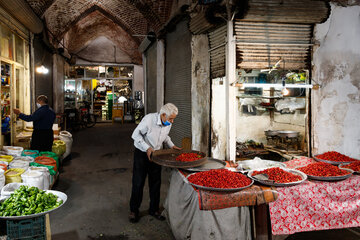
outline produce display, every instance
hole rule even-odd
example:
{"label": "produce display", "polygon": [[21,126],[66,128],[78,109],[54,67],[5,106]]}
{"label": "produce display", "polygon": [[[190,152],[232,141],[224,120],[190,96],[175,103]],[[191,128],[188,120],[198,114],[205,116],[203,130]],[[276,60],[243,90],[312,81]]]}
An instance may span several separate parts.
{"label": "produce display", "polygon": [[316,158],[324,160],[332,161],[337,162],[349,162],[358,161],[357,159],[351,158],[347,156],[342,154],[335,151],[330,151],[322,154],[317,155]]}
{"label": "produce display", "polygon": [[6,217],[7,216],[22,216],[40,213],[54,209],[60,206],[64,202],[55,195],[51,193],[47,193],[35,187],[29,187],[23,185],[14,192],[10,197],[0,204],[0,216]]}
{"label": "produce display", "polygon": [[215,169],[210,171],[200,172],[192,175],[188,177],[188,181],[194,184],[206,187],[225,189],[229,189],[246,187],[252,183],[252,180],[242,174],[233,172],[226,169]]}
{"label": "produce display", "polygon": [[274,168],[269,168],[264,170],[258,171],[254,171],[251,176],[255,176],[259,174],[266,174],[268,175],[268,179],[273,181],[277,183],[290,183],[300,181],[302,180],[302,177],[298,175],[284,170],[278,167],[272,167]]}
{"label": "produce display", "polygon": [[350,169],[356,172],[360,172],[360,161],[358,161],[345,165],[343,165],[340,167]]}
{"label": "produce display", "polygon": [[298,168],[298,169],[306,174],[311,176],[326,177],[343,176],[349,174],[349,172],[331,164],[322,162],[316,162],[318,163],[313,163],[308,165],[304,167]]}
{"label": "produce display", "polygon": [[202,156],[196,153],[183,153],[179,155],[176,159],[176,161],[186,162],[190,162],[198,160],[202,158]]}

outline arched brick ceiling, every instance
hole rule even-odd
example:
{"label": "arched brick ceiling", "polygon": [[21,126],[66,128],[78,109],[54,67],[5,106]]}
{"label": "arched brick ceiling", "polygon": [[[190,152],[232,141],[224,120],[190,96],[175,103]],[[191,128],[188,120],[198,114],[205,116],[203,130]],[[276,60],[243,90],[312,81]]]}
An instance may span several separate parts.
{"label": "arched brick ceiling", "polygon": [[137,64],[141,63],[141,55],[138,50],[138,43],[135,38],[128,33],[120,26],[114,22],[109,18],[99,11],[94,11],[83,18],[76,23],[69,29],[64,37],[66,46],[71,54],[76,54],[86,48],[90,43],[96,39],[101,36],[105,36],[113,42],[124,52],[131,57],[133,63]]}
{"label": "arched brick ceiling", "polygon": [[45,21],[48,28],[59,40],[71,26],[73,24],[88,14],[97,6],[112,17],[109,17],[117,20],[128,32],[141,35],[146,34],[149,30],[158,31],[167,20],[170,14],[173,0],[90,0],[26,0],[37,15]]}

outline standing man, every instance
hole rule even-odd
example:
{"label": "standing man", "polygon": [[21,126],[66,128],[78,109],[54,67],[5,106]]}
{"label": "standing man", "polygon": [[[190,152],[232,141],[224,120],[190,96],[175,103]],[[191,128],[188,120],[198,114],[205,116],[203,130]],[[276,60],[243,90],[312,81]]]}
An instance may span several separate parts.
{"label": "standing man", "polygon": [[53,139],[54,141],[52,128],[55,120],[56,116],[55,112],[48,106],[48,99],[45,95],[41,95],[37,97],[37,102],[36,104],[38,108],[32,115],[26,115],[21,113],[19,109],[14,109],[15,114],[19,115],[19,118],[27,122],[33,121],[33,132],[31,142],[31,149],[41,151],[52,151]]}
{"label": "standing man", "polygon": [[139,210],[142,200],[144,183],[147,175],[149,184],[150,200],[149,214],[159,220],[163,221],[165,219],[161,214],[159,210],[161,178],[161,166],[151,161],[151,155],[154,151],[162,148],[163,142],[170,148],[180,150],[181,148],[175,146],[168,135],[172,124],[178,113],[177,107],[174,104],[168,103],[161,107],[160,113],[151,113],[146,115],[134,131],[132,135],[134,142],[135,149],[134,154],[134,158],[132,184],[132,192],[130,202],[130,211],[129,220],[134,223],[139,221]]}

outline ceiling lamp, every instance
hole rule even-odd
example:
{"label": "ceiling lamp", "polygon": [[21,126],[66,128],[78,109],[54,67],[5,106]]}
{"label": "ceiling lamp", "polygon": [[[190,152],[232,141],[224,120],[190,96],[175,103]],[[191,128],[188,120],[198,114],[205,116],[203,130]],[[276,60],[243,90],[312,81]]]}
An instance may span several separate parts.
{"label": "ceiling lamp", "polygon": [[40,74],[47,74],[49,71],[50,70],[43,65],[40,66],[36,68],[36,72]]}

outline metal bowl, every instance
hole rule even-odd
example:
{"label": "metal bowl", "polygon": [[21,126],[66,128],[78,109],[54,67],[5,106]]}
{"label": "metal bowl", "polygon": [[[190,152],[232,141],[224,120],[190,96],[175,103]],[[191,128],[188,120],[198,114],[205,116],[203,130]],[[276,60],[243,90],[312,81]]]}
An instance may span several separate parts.
{"label": "metal bowl", "polygon": [[262,184],[270,186],[281,187],[287,187],[297,185],[302,183],[307,179],[307,175],[302,172],[298,170],[289,169],[285,168],[281,168],[286,171],[294,174],[299,175],[301,176],[302,180],[294,182],[288,183],[279,183],[267,181],[263,181],[253,177],[252,175],[255,170],[253,170],[249,171],[248,176],[252,179]]}
{"label": "metal bowl", "polygon": [[[52,212],[58,209],[64,205],[67,200],[67,196],[66,194],[59,191],[51,190],[47,190],[44,192],[48,193],[52,193],[62,200],[63,202],[60,206],[54,209],[47,211],[35,214],[28,215],[22,216],[5,216],[7,217],[0,216],[0,219],[13,220],[19,220],[33,218],[41,216]],[[2,199],[1,202],[5,201],[6,197],[5,199]]]}
{"label": "metal bowl", "polygon": [[276,130],[266,130],[268,131],[264,131],[266,136],[269,137],[273,136],[277,136],[278,135],[278,131]]}
{"label": "metal bowl", "polygon": [[324,177],[317,176],[307,175],[309,179],[317,180],[322,181],[337,181],[344,180],[348,178],[352,175],[354,171],[350,169],[343,168],[341,169],[345,170],[349,172],[349,174],[340,176]]}
{"label": "metal bowl", "polygon": [[[196,167],[203,165],[206,161],[206,155],[205,153],[193,150],[181,150],[169,149],[165,149],[163,150],[158,150],[153,153],[152,157],[152,161],[159,165],[175,168],[182,168],[184,169]],[[188,162],[181,162],[176,160],[177,157],[183,153],[195,153],[201,155],[202,158],[199,159],[194,161]]]}
{"label": "metal bowl", "polygon": [[[340,164],[338,167],[341,169],[348,170],[348,169],[352,170],[353,169],[348,168],[346,168],[346,165],[348,165],[352,163],[347,163],[345,164]],[[360,174],[360,171],[355,171],[353,170],[354,175],[355,174]]]}
{"label": "metal bowl", "polygon": [[184,169],[188,171],[198,172],[203,171],[207,171],[215,169],[221,169],[225,168],[226,164],[226,162],[221,160],[216,159],[208,157],[206,157],[206,162],[202,165],[198,167],[195,167]]}
{"label": "metal bowl", "polygon": [[347,162],[342,162],[334,161],[326,160],[318,158],[316,157],[321,154],[317,154],[319,155],[315,155],[313,158],[317,161],[322,162],[329,163],[333,165],[337,165],[351,163],[355,161]]}
{"label": "metal bowl", "polygon": [[[191,175],[197,174],[198,173],[194,173],[187,176],[186,179],[188,183],[196,188],[205,190],[214,191],[229,192],[233,192],[238,191],[251,187],[253,185],[254,181],[255,180],[251,179],[252,181],[249,185],[239,188],[215,188],[203,186],[191,183],[188,179]],[[240,174],[242,173],[237,173]]]}
{"label": "metal bowl", "polygon": [[298,137],[300,133],[296,131],[278,131],[278,136],[285,138],[286,137],[290,138],[294,138]]}

